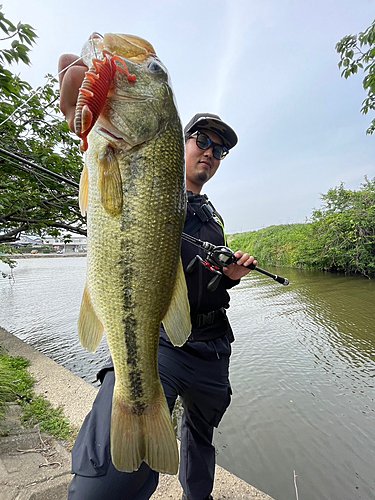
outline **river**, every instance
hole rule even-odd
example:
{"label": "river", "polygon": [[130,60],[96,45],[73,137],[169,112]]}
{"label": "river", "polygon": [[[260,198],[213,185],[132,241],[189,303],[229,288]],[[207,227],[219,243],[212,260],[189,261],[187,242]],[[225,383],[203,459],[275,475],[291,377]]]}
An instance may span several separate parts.
{"label": "river", "polygon": [[[300,500],[375,500],[375,327],[374,323],[375,280],[279,268],[278,273],[290,279],[291,285],[285,288],[271,279],[253,272],[231,291],[230,319],[236,336],[231,363],[232,403],[214,436],[218,464],[278,500],[292,500],[296,498],[296,488]],[[90,383],[94,383],[96,371],[107,357],[108,349],[104,338],[96,354],[89,354],[79,345],[76,326],[85,279],[85,257],[20,259],[14,272],[14,280],[0,279],[0,325]]]}

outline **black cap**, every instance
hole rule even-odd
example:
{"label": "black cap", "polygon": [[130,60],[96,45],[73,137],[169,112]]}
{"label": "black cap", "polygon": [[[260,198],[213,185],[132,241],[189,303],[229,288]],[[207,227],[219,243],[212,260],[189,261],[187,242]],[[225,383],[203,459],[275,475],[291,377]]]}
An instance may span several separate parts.
{"label": "black cap", "polygon": [[238,141],[237,135],[231,127],[221,120],[221,118],[217,115],[209,113],[197,113],[189,122],[184,128],[184,132],[185,136],[192,134],[199,129],[207,129],[215,133],[222,138],[225,147],[230,149],[236,145]]}

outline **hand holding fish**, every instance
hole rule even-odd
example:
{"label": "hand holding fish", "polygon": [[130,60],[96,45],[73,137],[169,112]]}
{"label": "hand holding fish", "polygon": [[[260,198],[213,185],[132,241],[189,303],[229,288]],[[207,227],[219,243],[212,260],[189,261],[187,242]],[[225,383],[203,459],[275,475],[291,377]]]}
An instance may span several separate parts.
{"label": "hand holding fish", "polygon": [[60,108],[65,116],[70,129],[74,132],[74,123],[76,107],[79,91],[80,88],[88,68],[77,55],[70,54],[65,54],[60,57],[58,66],[60,90]]}
{"label": "hand holding fish", "polygon": [[233,255],[240,260],[226,268],[223,268],[223,271],[226,276],[233,280],[237,280],[247,275],[252,269],[246,268],[252,264],[256,267],[258,263],[253,256],[251,256],[247,253],[244,254],[242,251],[238,251]]}

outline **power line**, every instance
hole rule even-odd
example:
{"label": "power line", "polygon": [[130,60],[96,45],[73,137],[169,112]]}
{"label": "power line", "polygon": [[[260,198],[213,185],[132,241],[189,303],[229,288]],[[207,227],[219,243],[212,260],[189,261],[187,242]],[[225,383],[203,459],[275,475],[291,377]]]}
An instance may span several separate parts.
{"label": "power line", "polygon": [[15,154],[1,148],[0,149],[0,153],[24,164],[32,168],[50,176],[51,177],[64,182],[78,189],[79,187],[78,183],[52,171],[38,165]]}

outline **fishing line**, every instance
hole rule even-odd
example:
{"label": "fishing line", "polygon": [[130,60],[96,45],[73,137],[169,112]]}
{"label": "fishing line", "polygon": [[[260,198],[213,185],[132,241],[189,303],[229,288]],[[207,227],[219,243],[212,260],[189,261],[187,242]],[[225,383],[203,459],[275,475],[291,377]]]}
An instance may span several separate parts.
{"label": "fishing line", "polygon": [[[13,117],[16,113],[18,111],[24,107],[37,93],[42,91],[47,85],[50,81],[58,76],[83,59],[84,55],[82,55],[66,67],[64,68],[55,75],[48,78],[46,82],[42,87],[38,87],[35,91],[33,91],[28,99],[14,110],[13,113],[0,123],[0,127]],[[89,42],[90,42],[94,53],[96,58],[98,58],[96,48],[94,42],[95,35],[102,39],[105,38],[100,33],[94,32],[89,38]],[[51,105],[54,101],[50,101],[45,108]],[[18,121],[16,119],[15,123]]]}
{"label": "fishing line", "polygon": [[[39,87],[34,91],[33,91],[28,99],[22,104],[15,109],[11,115],[10,115],[4,120],[0,123],[0,127],[3,125],[15,115],[17,111],[18,111],[24,107],[35,95],[42,91],[51,80],[57,77],[62,73],[74,65],[83,58],[82,56],[78,58],[78,59],[74,61],[55,75],[48,78],[46,83],[41,87]],[[54,103],[54,100],[48,103],[46,107],[50,106],[53,101]],[[17,120],[15,120],[16,124]]]}
{"label": "fishing line", "polygon": [[98,57],[96,49],[94,42],[94,38],[96,34],[101,39],[105,38],[100,33],[96,32],[95,32],[93,33],[92,33],[89,39],[90,42],[94,53],[96,58]]}

